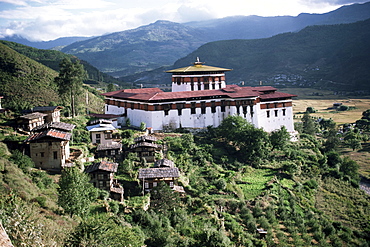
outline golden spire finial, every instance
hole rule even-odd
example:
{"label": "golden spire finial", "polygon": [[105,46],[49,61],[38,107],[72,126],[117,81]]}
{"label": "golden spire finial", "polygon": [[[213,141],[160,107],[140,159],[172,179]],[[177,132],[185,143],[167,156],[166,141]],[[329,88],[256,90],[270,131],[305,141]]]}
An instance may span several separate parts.
{"label": "golden spire finial", "polygon": [[201,65],[204,64],[204,62],[200,62],[200,60],[198,56],[196,59],[196,62],[194,62],[194,65],[198,67],[199,67],[203,66]]}

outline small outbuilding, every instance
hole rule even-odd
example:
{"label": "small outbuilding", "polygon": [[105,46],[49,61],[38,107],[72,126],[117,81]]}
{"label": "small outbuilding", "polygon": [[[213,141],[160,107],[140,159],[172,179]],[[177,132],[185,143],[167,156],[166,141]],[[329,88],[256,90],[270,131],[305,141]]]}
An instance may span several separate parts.
{"label": "small outbuilding", "polygon": [[155,156],[156,152],[161,152],[162,148],[162,146],[155,143],[157,140],[157,138],[153,136],[147,135],[143,136],[141,136],[134,139],[135,143],[135,144],[130,145],[128,152],[132,152],[137,153],[138,158],[144,158],[148,162],[154,162],[155,160]]}
{"label": "small outbuilding", "polygon": [[183,188],[181,186],[177,186],[177,180],[179,177],[179,171],[177,167],[162,167],[160,168],[156,167],[158,168],[145,168],[139,169],[139,172],[138,177],[142,185],[143,189],[145,192],[149,192],[152,188],[156,187],[161,181],[163,181],[172,189],[179,192],[184,192]]}
{"label": "small outbuilding", "polygon": [[60,122],[60,111],[64,108],[60,106],[37,106],[39,107],[35,107],[31,110],[34,112],[38,112],[42,113],[47,114],[45,117],[45,122],[47,123],[56,122]]}
{"label": "small outbuilding", "polygon": [[17,120],[17,122],[18,128],[19,128],[25,131],[31,131],[35,128],[44,124],[45,122],[45,117],[48,115],[43,113],[37,112],[33,112],[28,114],[20,116]]}
{"label": "small outbuilding", "polygon": [[85,167],[85,173],[89,174],[91,179],[90,182],[93,183],[94,187],[104,190],[108,191],[110,194],[110,198],[120,201],[123,201],[123,197],[124,191],[123,187],[114,179],[114,175],[117,171],[118,167],[118,163],[111,162],[107,161],[101,161]]}

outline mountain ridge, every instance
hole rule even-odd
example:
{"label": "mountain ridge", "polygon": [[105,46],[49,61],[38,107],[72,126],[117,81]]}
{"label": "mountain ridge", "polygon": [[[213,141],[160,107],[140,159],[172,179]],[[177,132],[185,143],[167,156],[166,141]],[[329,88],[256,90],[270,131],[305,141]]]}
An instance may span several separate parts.
{"label": "mountain ridge", "polygon": [[[370,59],[366,57],[370,52],[370,46],[368,41],[370,37],[370,20],[347,24],[310,26],[297,33],[293,32],[281,34],[269,38],[249,40],[240,39],[211,42],[203,45],[185,57],[178,60],[171,66],[165,68],[172,69],[187,66],[193,63],[198,56],[206,64],[215,66],[220,65],[224,67],[234,69],[227,74],[229,84],[244,81],[245,85],[259,85],[261,80],[265,84],[281,87],[311,87],[353,91],[358,90],[370,90],[369,82],[370,74],[367,68],[370,67]],[[163,73],[149,81],[145,79],[153,75],[148,72],[121,78],[125,81],[135,81],[143,84],[148,83],[159,84],[164,81],[170,81]]]}

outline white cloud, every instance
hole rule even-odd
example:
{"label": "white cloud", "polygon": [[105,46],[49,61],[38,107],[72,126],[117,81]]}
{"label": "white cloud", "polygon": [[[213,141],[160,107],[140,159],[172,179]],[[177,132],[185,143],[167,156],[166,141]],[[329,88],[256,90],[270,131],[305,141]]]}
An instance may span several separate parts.
{"label": "white cloud", "polygon": [[349,0],[287,0],[283,1],[269,0],[230,0],[226,1],[216,0],[155,0],[147,0],[125,1],[119,0],[36,0],[32,1],[18,0],[0,0],[0,3],[15,5],[11,8],[0,10],[0,21],[5,24],[0,25],[0,35],[18,34],[31,39],[49,40],[69,36],[94,36],[134,28],[154,22],[159,19],[180,22],[185,22],[237,15],[258,15],[262,16],[285,15],[297,15],[302,12],[315,13],[327,12],[339,7],[338,2],[349,2]]}

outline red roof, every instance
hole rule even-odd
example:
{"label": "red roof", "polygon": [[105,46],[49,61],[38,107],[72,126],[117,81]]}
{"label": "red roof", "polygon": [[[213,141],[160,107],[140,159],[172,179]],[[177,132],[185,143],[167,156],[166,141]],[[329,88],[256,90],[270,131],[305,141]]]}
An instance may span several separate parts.
{"label": "red roof", "polygon": [[57,130],[53,129],[48,129],[42,132],[37,132],[33,133],[24,141],[29,142],[30,142],[41,139],[45,137],[50,137],[63,140],[70,140],[72,135],[71,133]]}
{"label": "red roof", "polygon": [[85,171],[87,173],[93,172],[99,170],[101,170],[111,172],[117,172],[118,167],[118,163],[115,163],[103,160],[103,161],[92,164],[93,165],[86,166]]}
{"label": "red roof", "polygon": [[245,98],[263,96],[264,99],[269,99],[285,97],[292,97],[297,96],[291,94],[276,92],[277,89],[270,86],[256,87],[240,87],[236,85],[227,85],[226,88],[211,90],[188,91],[174,92],[164,92],[161,90],[156,88],[136,89],[130,89],[131,94],[126,89],[102,94],[102,95],[115,98],[122,99],[137,101],[142,101],[151,102],[160,101],[181,100],[191,98],[211,97],[236,98]]}

